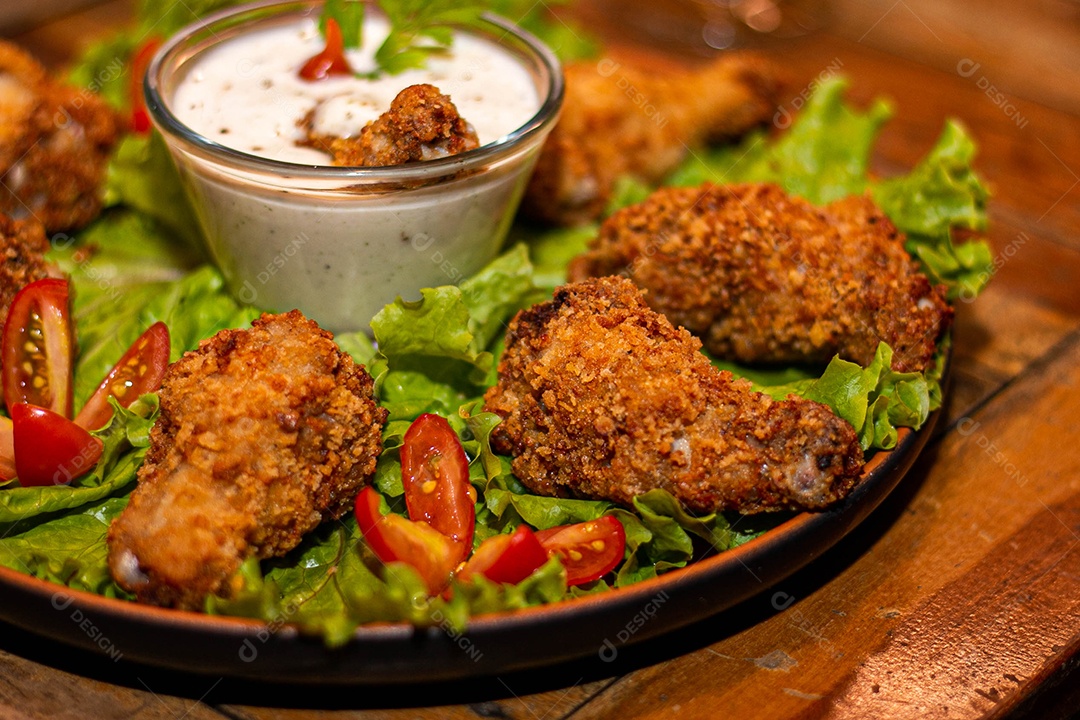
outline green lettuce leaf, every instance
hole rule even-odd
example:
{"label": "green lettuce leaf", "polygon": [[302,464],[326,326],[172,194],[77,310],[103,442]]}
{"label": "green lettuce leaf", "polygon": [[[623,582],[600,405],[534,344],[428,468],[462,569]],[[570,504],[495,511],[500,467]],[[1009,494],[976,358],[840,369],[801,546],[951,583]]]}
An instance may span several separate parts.
{"label": "green lettuce leaf", "polygon": [[557,559],[551,560],[518,585],[501,585],[481,579],[477,582],[453,583],[452,599],[429,597],[424,583],[410,566],[402,563],[381,564],[367,553],[352,517],[336,524],[326,525],[307,536],[300,546],[286,557],[261,564],[250,559],[241,570],[243,588],[233,599],[207,598],[207,612],[260,618],[275,627],[284,622],[295,623],[302,631],[322,637],[331,648],[347,642],[358,625],[374,622],[405,622],[421,627],[441,627],[449,632],[461,633],[472,615],[522,608],[561,600],[566,594],[565,576]]}
{"label": "green lettuce leaf", "polygon": [[164,38],[168,38],[182,28],[212,13],[230,7],[243,4],[246,0],[184,0],[178,3],[171,0],[141,0],[137,14],[139,21],[139,29],[135,34],[146,36],[151,34]]}
{"label": "green lettuce leaf", "polygon": [[466,390],[481,385],[494,366],[494,358],[488,347],[502,331],[511,315],[536,295],[527,248],[516,245],[458,286],[444,286],[422,290],[420,301],[405,301],[400,298],[388,305],[372,319],[371,326],[379,352],[372,362],[372,373],[380,384],[385,382],[384,373],[391,371],[409,371],[421,373],[435,381]]}
{"label": "green lettuce leaf", "polygon": [[953,242],[953,231],[958,228],[984,231],[987,225],[986,206],[989,193],[971,167],[975,152],[975,144],[957,121],[949,121],[933,149],[909,174],[875,183],[871,188],[872,196],[898,228],[907,234],[907,249],[919,260],[932,282],[947,285],[951,297],[972,298],[980,292],[992,275],[993,255],[985,242],[971,240],[958,245]]}
{"label": "green lettuce leaf", "polygon": [[163,321],[169,326],[173,360],[222,328],[243,327],[260,314],[257,309],[239,303],[226,291],[221,275],[188,246],[180,243],[155,219],[137,211],[118,208],[107,213],[74,237],[64,236],[55,241],[48,257],[71,276],[74,289],[73,309],[79,352],[75,368],[75,408],[81,406],[127,349],[153,322]]}
{"label": "green lettuce leaf", "polygon": [[[936,369],[928,373],[898,372],[891,369],[893,350],[885,343],[880,343],[872,361],[865,369],[856,363],[834,358],[818,379],[801,379],[778,385],[755,385],[755,389],[765,392],[779,400],[791,394],[817,401],[829,406],[835,414],[851,423],[857,433],[863,450],[892,448],[896,445],[899,427],[920,428],[930,413],[941,405],[940,371]],[[940,356],[937,362],[939,368],[944,359]]]}
{"label": "green lettuce leaf", "polygon": [[704,182],[773,182],[813,203],[824,204],[851,194],[870,192],[887,216],[908,236],[908,250],[917,258],[932,281],[946,285],[952,297],[974,297],[992,275],[992,255],[986,242],[975,238],[958,245],[952,242],[952,233],[959,228],[978,230],[985,229],[987,191],[971,166],[975,152],[974,143],[957,121],[948,120],[938,141],[925,158],[908,175],[882,180],[871,179],[868,168],[873,147],[880,129],[892,113],[887,102],[878,99],[865,113],[854,109],[843,100],[847,81],[836,76],[821,83],[787,130],[774,140],[761,133],[753,134],[736,146],[725,146],[691,156],[664,184],[693,187]]}
{"label": "green lettuce leaf", "polygon": [[202,238],[194,212],[183,189],[177,170],[162,136],[155,131],[145,135],[128,135],[124,137],[110,160],[107,170],[104,198],[105,206],[123,206],[157,222],[161,229],[169,234],[172,240],[182,240],[179,250],[203,259]]}
{"label": "green lettuce leaf", "polygon": [[846,81],[835,76],[822,82],[789,128],[775,140],[770,140],[762,133],[753,134],[739,145],[718,147],[706,153],[692,155],[665,184],[684,186],[697,185],[707,181],[718,183],[743,182],[774,182],[780,184],[790,193],[799,195],[812,202],[821,204],[864,191],[867,183],[867,171],[874,141],[880,129],[891,113],[888,103],[879,99],[866,112],[859,112],[844,102],[843,97]]}
{"label": "green lettuce leaf", "polygon": [[130,109],[131,97],[131,77],[128,63],[140,42],[138,35],[127,31],[122,31],[112,36],[89,45],[78,60],[68,71],[67,81],[74,86],[88,89],[102,97],[107,103],[117,110],[126,111]]}
{"label": "green lettuce leaf", "polygon": [[226,291],[220,274],[209,266],[204,266],[173,282],[156,282],[131,286],[85,305],[76,300],[75,311],[80,352],[75,368],[75,396],[76,408],[85,402],[130,345],[153,323],[163,320],[169,328],[172,361],[221,329],[245,327],[260,314],[257,309],[237,303]]}
{"label": "green lettuce leaf", "polygon": [[0,537],[0,565],[42,579],[73,588],[112,597],[128,597],[114,582],[109,573],[107,559],[106,533],[111,522],[127,504],[127,497],[111,497],[101,502],[82,507],[54,518],[48,522],[33,524],[22,523],[27,527]]}
{"label": "green lettuce leaf", "polygon": [[[0,491],[0,524],[5,530],[0,536],[15,537],[24,532],[24,525],[36,525],[39,517],[76,508],[100,501],[128,487],[135,479],[135,475],[149,444],[149,431],[155,419],[158,407],[156,395],[145,395],[126,409],[119,407],[113,400],[114,417],[106,427],[94,433],[103,443],[102,457],[92,472],[71,480],[70,484],[35,487],[6,487]],[[56,478],[61,482],[69,480],[60,469]]]}

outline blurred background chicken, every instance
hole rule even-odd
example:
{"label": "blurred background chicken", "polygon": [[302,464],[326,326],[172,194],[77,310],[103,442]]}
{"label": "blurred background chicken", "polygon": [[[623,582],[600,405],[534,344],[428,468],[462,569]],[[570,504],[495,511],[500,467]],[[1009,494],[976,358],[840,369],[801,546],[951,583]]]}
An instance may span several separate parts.
{"label": "blurred background chicken", "polygon": [[522,209],[529,218],[559,225],[577,225],[599,218],[608,202],[617,179],[627,174],[652,185],[678,166],[691,150],[709,142],[733,138],[768,120],[775,114],[779,84],[773,68],[761,58],[749,53],[728,53],[700,68],[613,55],[596,60],[568,63],[565,68],[566,96],[560,120],[546,142],[526,193]]}
{"label": "blurred background chicken", "polygon": [[32,218],[41,223],[48,232],[77,229],[94,219],[101,210],[101,192],[107,160],[118,138],[120,124],[114,111],[93,93],[56,82],[34,58],[12,43],[0,41],[0,211],[17,219]]}

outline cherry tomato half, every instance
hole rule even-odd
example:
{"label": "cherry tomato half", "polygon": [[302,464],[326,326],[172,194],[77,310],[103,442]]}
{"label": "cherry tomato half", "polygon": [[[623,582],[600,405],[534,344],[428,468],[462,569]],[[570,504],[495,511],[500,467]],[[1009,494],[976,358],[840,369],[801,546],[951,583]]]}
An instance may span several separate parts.
{"label": "cherry tomato half", "polygon": [[332,75],[351,75],[353,72],[344,54],[344,44],[342,32],[338,23],[334,18],[327,19],[325,32],[326,44],[323,50],[306,61],[298,73],[300,78],[309,81],[323,80]]}
{"label": "cherry tomato half", "polygon": [[436,595],[448,584],[450,576],[459,563],[454,543],[446,536],[422,522],[415,522],[395,514],[382,515],[379,509],[380,497],[377,491],[368,485],[358,494],[355,507],[357,522],[366,543],[382,563],[402,562],[410,565],[416,570],[427,586],[430,594]]}
{"label": "cherry tomato half", "polygon": [[67,280],[48,278],[27,285],[17,293],[12,303],[2,336],[2,367],[4,400],[10,412],[20,402],[46,408],[66,417],[72,417],[72,374],[74,347],[69,308],[69,288]]}
{"label": "cherry tomato half", "polygon": [[463,561],[471,551],[475,524],[475,492],[469,480],[468,460],[457,436],[445,418],[431,413],[422,415],[413,422],[405,434],[400,454],[406,505],[410,519],[424,522],[451,539],[456,546],[458,563]]}
{"label": "cherry tomato half", "polygon": [[528,526],[522,524],[517,527],[513,533],[494,536],[483,541],[463,567],[457,574],[458,579],[465,581],[478,574],[498,583],[516,584],[528,577],[548,560],[548,555],[535,534]]}
{"label": "cherry tomato half", "polygon": [[11,407],[13,427],[13,442],[17,475],[22,486],[37,486],[66,484],[88,471],[96,464],[102,453],[102,442],[70,420],[45,408],[21,403]]}
{"label": "cherry tomato half", "polygon": [[572,586],[594,581],[614,569],[623,558],[626,544],[625,530],[619,520],[612,516],[603,516],[595,520],[547,529],[536,533],[538,540],[549,554],[558,554],[566,570],[568,586]]}
{"label": "cherry tomato half", "polygon": [[113,411],[107,400],[113,396],[121,406],[126,408],[142,394],[156,391],[160,386],[168,366],[170,349],[170,335],[164,322],[157,322],[150,326],[131,346],[107,375],[75,418],[75,423],[88,430],[98,430],[111,419]]}
{"label": "cherry tomato half", "polygon": [[13,426],[12,421],[8,418],[0,416],[0,480],[6,481],[15,477],[17,472],[14,460],[14,443]]}

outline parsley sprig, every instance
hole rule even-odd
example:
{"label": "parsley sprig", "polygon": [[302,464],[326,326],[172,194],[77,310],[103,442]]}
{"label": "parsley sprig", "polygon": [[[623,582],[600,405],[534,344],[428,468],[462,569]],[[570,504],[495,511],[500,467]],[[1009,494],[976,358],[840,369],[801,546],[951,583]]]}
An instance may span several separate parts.
{"label": "parsley sprig", "polygon": [[319,31],[326,38],[328,20],[332,19],[336,20],[342,32],[344,46],[349,49],[360,47],[363,39],[362,35],[365,10],[365,3],[361,0],[326,0],[319,18]]}
{"label": "parsley sprig", "polygon": [[[392,0],[378,3],[390,23],[390,32],[375,54],[376,69],[362,76],[375,78],[384,73],[395,75],[410,69],[423,68],[431,56],[444,52],[452,45],[454,27],[477,25],[487,5],[482,3],[463,3],[458,0]],[[354,48],[361,46],[365,3],[359,0],[326,0],[320,19],[320,29],[325,33],[326,22],[333,17],[342,29],[345,47]]]}

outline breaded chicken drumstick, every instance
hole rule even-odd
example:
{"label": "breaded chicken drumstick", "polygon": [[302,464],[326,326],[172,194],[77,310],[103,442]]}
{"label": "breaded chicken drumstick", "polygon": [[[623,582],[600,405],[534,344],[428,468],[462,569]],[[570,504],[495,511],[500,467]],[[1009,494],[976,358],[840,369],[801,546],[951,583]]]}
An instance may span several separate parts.
{"label": "breaded chicken drumstick", "polygon": [[558,225],[580,224],[599,218],[610,199],[616,179],[628,174],[653,185],[674,170],[692,149],[707,143],[734,138],[769,119],[776,110],[778,85],[773,69],[763,59],[746,53],[727,53],[701,69],[647,66],[629,59],[612,59],[568,64],[565,69],[565,100],[559,120],[544,146],[523,200],[523,212],[531,218]]}
{"label": "breaded chicken drumstick", "polygon": [[862,453],[853,428],[822,404],[794,397],[779,402],[751,389],[750,383],[715,369],[700,351],[700,342],[647,307],[639,290],[625,278],[610,277],[562,286],[551,300],[519,313],[510,325],[497,383],[485,396],[486,409],[504,418],[492,436],[497,450],[513,455],[512,470],[525,485],[538,494],[607,499],[627,506],[635,496],[658,487],[669,491],[687,508],[701,513],[729,509],[747,513],[786,509],[820,509],[845,496],[861,475]]}
{"label": "breaded chicken drumstick", "polygon": [[477,148],[479,144],[475,129],[461,116],[451,99],[429,83],[405,87],[392,101],[390,109],[362,128],[357,135],[349,137],[322,135],[309,130],[307,145],[330,154],[335,165],[372,167],[397,165],[446,157]]}
{"label": "breaded chicken drumstick", "polygon": [[330,334],[294,311],[258,319],[249,330],[223,330],[170,366],[160,392],[161,413],[151,432],[151,444],[128,506],[113,523],[108,534],[110,572],[118,583],[145,603],[199,609],[207,593],[230,596],[234,574],[246,557],[277,557],[294,548],[305,534],[324,520],[341,516],[374,472],[386,413],[374,402],[371,376],[336,347]]}
{"label": "breaded chicken drumstick", "polygon": [[938,342],[951,323],[952,309],[946,302],[944,287],[933,287],[904,248],[904,237],[868,197],[852,196],[819,208],[770,184],[704,185],[698,188],[662,188],[640,204],[623,209],[606,220],[590,250],[570,263],[570,280],[623,273],[645,291],[649,306],[701,338],[706,349],[720,357],[748,363],[825,363],[835,355],[865,365],[871,362],[881,340],[894,350],[893,367],[899,371],[922,371],[931,367]]}

